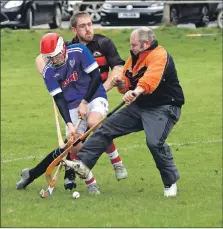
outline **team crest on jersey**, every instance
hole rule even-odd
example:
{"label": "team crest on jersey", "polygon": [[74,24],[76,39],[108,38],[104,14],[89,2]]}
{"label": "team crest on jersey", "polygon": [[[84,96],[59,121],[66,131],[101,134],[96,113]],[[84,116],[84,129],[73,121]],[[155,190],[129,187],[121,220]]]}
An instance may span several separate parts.
{"label": "team crest on jersey", "polygon": [[93,56],[96,57],[102,56],[102,53],[98,51],[94,51],[96,52],[93,52]]}
{"label": "team crest on jersey", "polygon": [[75,64],[75,60],[73,59],[69,61],[70,66],[73,68]]}

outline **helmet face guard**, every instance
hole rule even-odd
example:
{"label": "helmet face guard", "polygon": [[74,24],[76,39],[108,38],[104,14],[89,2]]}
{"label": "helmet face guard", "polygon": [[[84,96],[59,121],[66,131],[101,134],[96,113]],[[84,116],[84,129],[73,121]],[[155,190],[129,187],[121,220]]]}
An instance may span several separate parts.
{"label": "helmet face guard", "polygon": [[67,59],[67,57],[66,50],[65,52],[61,52],[57,54],[58,55],[52,57],[50,56],[42,56],[49,61],[50,61],[53,66],[53,67],[58,68],[64,65]]}
{"label": "helmet face guard", "polygon": [[67,58],[66,46],[65,45],[63,39],[59,34],[55,33],[48,33],[43,36],[40,43],[40,50],[42,55],[44,59],[46,59],[51,62],[52,66],[56,68],[60,67],[66,62]]}

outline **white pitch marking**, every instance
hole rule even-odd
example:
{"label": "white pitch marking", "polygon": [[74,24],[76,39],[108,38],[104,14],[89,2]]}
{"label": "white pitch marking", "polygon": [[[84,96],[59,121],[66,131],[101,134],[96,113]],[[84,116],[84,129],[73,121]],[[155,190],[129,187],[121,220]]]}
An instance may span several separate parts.
{"label": "white pitch marking", "polygon": [[[193,145],[197,144],[195,145],[202,144],[213,144],[217,143],[222,142],[222,139],[217,139],[219,140],[215,140],[199,141],[184,142],[180,143],[168,143],[168,142],[166,143],[170,146],[180,146]],[[142,146],[141,144],[136,144],[132,145],[128,147],[120,147],[117,149],[122,150],[135,148],[139,148],[143,147],[147,148],[147,146],[145,145]]]}
{"label": "white pitch marking", "polygon": [[19,158],[8,159],[4,160],[4,159],[0,161],[3,163],[8,163],[16,161],[24,160],[28,160],[36,158],[37,159],[41,159],[44,157],[42,156],[38,157],[34,156],[29,156],[25,157]]}
{"label": "white pitch marking", "polygon": [[[217,143],[222,142],[222,139],[217,139],[219,140],[215,140],[199,141],[184,142],[180,143],[168,143],[168,145],[173,146],[183,146],[188,145],[205,144],[213,144]],[[38,161],[38,159],[42,159],[44,157],[42,156],[38,157],[34,156],[26,156],[28,157],[17,158],[1,160],[2,163],[7,163],[23,160],[28,160],[36,158]],[[123,148],[121,147],[117,148],[120,150],[123,150],[135,148],[139,148],[143,146],[139,144],[134,144],[136,145],[131,145],[131,147],[127,147]],[[146,145],[145,146],[146,148]]]}

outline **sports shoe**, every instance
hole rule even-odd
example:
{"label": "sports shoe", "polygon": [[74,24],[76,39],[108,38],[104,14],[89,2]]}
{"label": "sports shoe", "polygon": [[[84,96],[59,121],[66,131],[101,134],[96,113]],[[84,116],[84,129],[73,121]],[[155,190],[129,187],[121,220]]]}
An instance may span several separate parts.
{"label": "sports shoe", "polygon": [[62,163],[65,167],[69,167],[65,169],[68,169],[69,168],[74,170],[78,176],[82,179],[86,179],[87,178],[90,171],[88,167],[80,160],[72,160],[74,161],[66,160],[62,160]]}
{"label": "sports shoe", "polygon": [[76,175],[74,171],[75,170],[70,169],[66,170],[68,169],[65,169],[65,173],[64,180],[65,178],[64,183],[64,187],[66,191],[68,189],[71,190],[73,189],[76,188]]}
{"label": "sports shoe", "polygon": [[28,186],[34,179],[31,178],[29,173],[29,169],[27,168],[25,169],[23,169],[21,173],[21,179],[19,181],[16,185],[16,189],[18,190],[25,189],[27,185]]}
{"label": "sports shoe", "polygon": [[122,179],[128,178],[127,177],[127,171],[124,165],[114,165],[115,174],[118,181]]}
{"label": "sports shoe", "polygon": [[164,186],[164,196],[167,197],[172,197],[177,195],[177,186],[175,182],[174,184],[173,184],[169,186]]}
{"label": "sports shoe", "polygon": [[92,183],[92,184],[87,185],[87,190],[88,194],[95,195],[99,195],[100,194],[99,187],[96,183]]}

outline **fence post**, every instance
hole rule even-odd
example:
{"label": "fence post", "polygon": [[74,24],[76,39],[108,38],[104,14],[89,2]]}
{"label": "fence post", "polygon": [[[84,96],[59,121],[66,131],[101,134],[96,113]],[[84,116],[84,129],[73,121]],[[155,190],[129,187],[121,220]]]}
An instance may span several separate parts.
{"label": "fence post", "polygon": [[169,5],[166,1],[164,4],[163,19],[163,23],[166,25],[170,24],[170,3]]}

